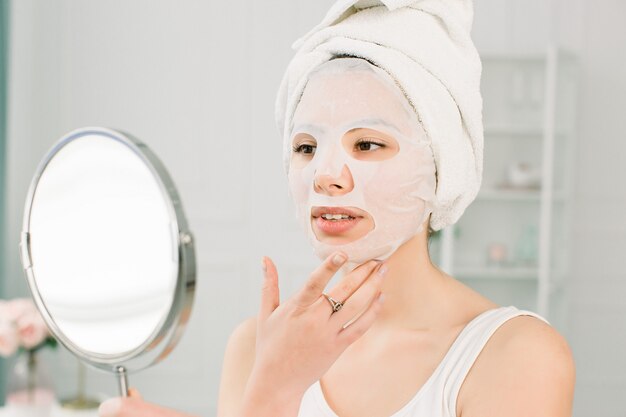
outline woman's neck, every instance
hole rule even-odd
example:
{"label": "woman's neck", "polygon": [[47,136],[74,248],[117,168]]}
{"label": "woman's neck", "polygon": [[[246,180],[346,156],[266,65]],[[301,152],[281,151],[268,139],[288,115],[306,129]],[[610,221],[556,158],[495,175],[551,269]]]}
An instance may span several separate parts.
{"label": "woman's neck", "polygon": [[389,268],[383,283],[382,291],[385,295],[385,300],[381,311],[372,327],[375,329],[424,330],[431,328],[439,322],[437,315],[445,310],[445,305],[450,296],[449,287],[451,278],[444,273],[431,263],[427,245],[426,230],[402,244],[385,262]]}
{"label": "woman's neck", "polygon": [[353,352],[385,349],[386,344],[401,334],[414,336],[418,333],[422,336],[435,338],[448,337],[450,332],[455,334],[473,318],[485,310],[499,306],[450,276],[431,263],[428,252],[426,232],[415,236],[397,249],[386,261],[388,268],[382,287],[385,298],[382,308],[373,324],[350,348]]}

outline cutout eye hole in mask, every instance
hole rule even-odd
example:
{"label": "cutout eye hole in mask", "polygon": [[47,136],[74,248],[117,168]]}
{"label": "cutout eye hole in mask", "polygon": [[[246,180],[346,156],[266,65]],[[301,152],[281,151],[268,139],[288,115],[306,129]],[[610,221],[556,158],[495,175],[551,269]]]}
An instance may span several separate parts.
{"label": "cutout eye hole in mask", "polygon": [[[341,140],[342,145],[349,156],[356,160],[369,161],[381,161],[391,158],[398,153],[400,147],[397,140],[391,135],[375,129],[366,127],[358,127],[351,129],[344,134]],[[303,168],[310,161],[314,158],[318,147],[317,141],[315,137],[307,133],[300,132],[294,135],[292,140],[291,167],[295,169]]]}

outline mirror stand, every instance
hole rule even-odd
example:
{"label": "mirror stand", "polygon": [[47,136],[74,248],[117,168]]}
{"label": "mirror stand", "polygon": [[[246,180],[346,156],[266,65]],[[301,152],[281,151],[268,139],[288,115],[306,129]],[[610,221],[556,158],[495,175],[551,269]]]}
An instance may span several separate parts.
{"label": "mirror stand", "polygon": [[122,366],[118,366],[116,369],[118,379],[120,396],[125,397],[129,396],[128,395],[128,382],[127,373],[126,369]]}

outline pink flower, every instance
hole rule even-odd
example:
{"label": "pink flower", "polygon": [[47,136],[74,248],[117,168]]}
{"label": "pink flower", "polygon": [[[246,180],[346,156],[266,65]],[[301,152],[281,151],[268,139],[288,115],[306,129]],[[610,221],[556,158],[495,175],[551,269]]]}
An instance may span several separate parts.
{"label": "pink flower", "polygon": [[32,349],[44,341],[48,335],[48,329],[43,319],[38,311],[34,310],[26,313],[19,318],[16,323],[17,325],[17,332],[22,346],[27,349]]}
{"label": "pink flower", "polygon": [[48,329],[44,321],[31,298],[19,298],[8,301],[4,301],[0,300],[0,355],[4,355],[8,356],[15,352],[16,348],[21,346],[28,350],[36,347],[43,342],[49,335]]}
{"label": "pink flower", "polygon": [[8,321],[0,320],[0,355],[6,357],[12,355],[17,349],[19,345],[19,340],[18,336],[17,331],[14,325]]}
{"label": "pink flower", "polygon": [[7,302],[3,302],[3,306],[0,309],[0,320],[14,322],[24,315],[33,311],[37,311],[32,300],[28,298],[17,298]]}

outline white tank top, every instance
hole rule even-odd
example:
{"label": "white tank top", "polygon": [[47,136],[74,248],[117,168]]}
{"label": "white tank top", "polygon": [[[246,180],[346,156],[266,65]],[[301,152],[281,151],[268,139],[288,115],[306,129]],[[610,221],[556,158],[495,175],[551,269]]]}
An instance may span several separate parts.
{"label": "white tank top", "polygon": [[[499,307],[483,312],[469,322],[459,334],[436,369],[412,399],[389,417],[456,417],[456,402],[459,389],[471,367],[486,343],[494,332],[505,322],[511,318],[521,315],[528,315],[536,317],[549,324],[547,320],[536,313],[526,310],[520,310],[513,306]],[[319,380],[308,388],[303,397],[297,417],[338,417],[325,400]]]}

